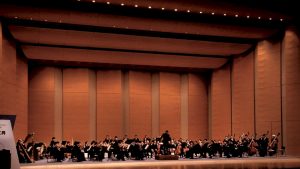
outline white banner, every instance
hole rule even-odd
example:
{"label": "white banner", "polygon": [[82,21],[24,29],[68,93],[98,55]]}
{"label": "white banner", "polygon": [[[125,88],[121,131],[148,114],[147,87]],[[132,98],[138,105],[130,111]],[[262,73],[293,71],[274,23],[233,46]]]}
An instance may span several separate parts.
{"label": "white banner", "polygon": [[[17,154],[15,140],[14,141],[14,136],[13,134],[10,120],[0,120],[0,151],[7,150],[9,150],[11,157],[11,169],[20,169],[20,166]],[[2,166],[0,165],[0,168],[4,167]]]}

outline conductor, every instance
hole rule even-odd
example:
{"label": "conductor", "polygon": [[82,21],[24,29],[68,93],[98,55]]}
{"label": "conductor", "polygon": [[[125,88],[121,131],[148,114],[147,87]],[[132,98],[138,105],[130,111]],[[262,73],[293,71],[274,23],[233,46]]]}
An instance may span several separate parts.
{"label": "conductor", "polygon": [[169,146],[170,148],[171,137],[167,129],[162,135],[161,138],[161,140],[163,144],[161,150],[163,152],[160,152],[164,155],[170,155]]}

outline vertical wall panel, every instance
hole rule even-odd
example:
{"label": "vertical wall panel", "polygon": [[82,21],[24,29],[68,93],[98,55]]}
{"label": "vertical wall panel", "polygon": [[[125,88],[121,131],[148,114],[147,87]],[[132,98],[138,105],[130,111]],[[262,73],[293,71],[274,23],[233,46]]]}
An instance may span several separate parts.
{"label": "vertical wall panel", "polygon": [[123,136],[123,130],[122,101],[121,96],[122,98],[121,85],[121,71],[117,70],[103,71],[97,71],[97,140],[104,140],[105,135],[118,136]]}
{"label": "vertical wall panel", "polygon": [[171,136],[177,139],[180,137],[180,110],[181,112],[180,104],[181,106],[180,100],[181,102],[180,95],[180,85],[181,83],[180,74],[170,73],[162,73],[161,71],[160,76],[160,128],[160,133],[164,132],[165,130],[169,130]]}
{"label": "vertical wall panel", "polygon": [[130,100],[129,105],[130,109],[129,118],[129,123],[130,129],[129,131],[130,135],[128,136],[132,136],[136,133],[139,137],[143,137],[145,135],[152,136],[152,131],[151,133],[152,127],[151,100],[152,82],[151,73],[145,72],[140,72],[130,71],[129,74],[129,94]]}
{"label": "vertical wall panel", "polygon": [[213,139],[223,139],[225,135],[231,134],[231,97],[230,66],[228,65],[224,67],[213,71],[211,83],[211,127],[210,125],[211,131],[211,135]]}
{"label": "vertical wall panel", "polygon": [[188,88],[189,90],[189,85],[188,74],[182,74],[181,77],[181,103],[180,108],[181,106],[180,118],[181,122],[180,123],[181,130],[180,133],[180,137],[186,139],[188,139],[189,133],[189,96],[188,98],[189,94]]}
{"label": "vertical wall panel", "polygon": [[24,138],[26,135],[28,131],[28,67],[27,60],[24,58],[17,57],[17,62],[16,66],[17,70],[16,79],[16,99],[15,97],[16,111],[17,119],[14,131],[15,138]]}
{"label": "vertical wall panel", "polygon": [[35,139],[40,141],[47,142],[54,136],[54,118],[55,96],[55,68],[51,67],[36,67],[31,69],[29,76],[29,119],[28,117],[29,125],[29,132],[36,132]]}
{"label": "vertical wall panel", "polygon": [[4,35],[2,35],[2,26],[0,22],[0,31],[1,36],[0,43],[1,47],[0,62],[0,82],[1,86],[0,91],[0,110],[1,114],[14,115],[16,114],[16,106],[15,102],[16,94],[16,66],[17,62],[16,55],[16,50],[15,45],[8,40],[6,39]]}
{"label": "vertical wall panel", "polygon": [[274,133],[276,134],[281,131],[281,101],[280,78],[280,43],[278,42],[266,41],[266,40],[259,43],[257,48],[256,61],[255,89],[256,107],[256,124],[257,134],[260,135],[269,131],[271,135]]}
{"label": "vertical wall panel", "polygon": [[152,100],[151,98],[152,104],[152,108],[151,106],[152,112],[152,137],[156,137],[160,136],[159,127],[159,116],[160,106],[159,91],[160,87],[159,77],[159,73],[152,73]]}
{"label": "vertical wall panel", "polygon": [[232,93],[233,97],[232,104],[232,121],[233,133],[239,136],[243,133],[249,132],[252,136],[254,133],[254,72],[253,61],[254,57],[254,53],[250,53],[248,56],[241,57],[234,59],[233,64],[232,77],[233,85],[232,83],[233,88]]}
{"label": "vertical wall panel", "polygon": [[16,52],[16,46],[11,40],[7,39],[3,33],[2,28],[2,24],[0,21],[0,114],[12,115],[16,115],[16,121],[14,129],[14,134],[15,138],[23,138],[27,135],[28,129],[28,69],[27,60],[24,58],[20,58]]}
{"label": "vertical wall panel", "polygon": [[89,140],[90,136],[90,127],[89,122],[90,124],[89,103],[89,78],[88,69],[74,69],[68,68],[63,70],[63,135],[64,139],[71,140],[71,139],[83,141]]}
{"label": "vertical wall panel", "polygon": [[54,71],[54,137],[55,135],[56,139],[61,140],[63,139],[63,80],[62,69],[58,68],[57,67]]}
{"label": "vertical wall panel", "polygon": [[282,53],[283,57],[282,61],[283,75],[283,114],[284,140],[284,145],[287,149],[287,153],[290,155],[300,155],[300,149],[299,145],[300,141],[300,135],[299,137],[300,129],[299,125],[300,123],[300,112],[299,114],[300,106],[299,102],[300,98],[300,39],[299,32],[293,28],[289,28],[285,33],[283,44],[283,51]]}
{"label": "vertical wall panel", "polygon": [[189,132],[188,138],[191,139],[200,139],[208,138],[208,98],[207,83],[205,78],[200,75],[196,74],[188,74],[189,85],[188,90],[188,134]]}

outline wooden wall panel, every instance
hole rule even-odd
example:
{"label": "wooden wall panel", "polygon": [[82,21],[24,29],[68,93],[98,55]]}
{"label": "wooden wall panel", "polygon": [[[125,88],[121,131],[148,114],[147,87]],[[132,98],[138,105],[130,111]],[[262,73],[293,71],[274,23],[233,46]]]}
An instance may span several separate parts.
{"label": "wooden wall panel", "polygon": [[211,82],[211,120],[210,124],[211,136],[214,139],[223,139],[225,135],[231,134],[231,99],[230,72],[230,66],[228,65],[224,67],[213,71]]}
{"label": "wooden wall panel", "polygon": [[16,52],[16,48],[14,43],[6,38],[2,30],[2,24],[0,21],[0,114],[12,115],[16,115],[16,120],[14,130],[14,135],[16,139],[20,138],[24,138],[27,134],[28,130],[28,71],[28,67],[27,60],[19,57]]}
{"label": "wooden wall panel", "polygon": [[122,74],[120,70],[106,70],[108,71],[102,70],[104,71],[97,71],[97,140],[104,140],[105,135],[116,136],[123,136],[123,124],[122,103],[122,96],[121,85],[122,87],[121,76]]}
{"label": "wooden wall panel", "polygon": [[188,74],[188,85],[189,83],[188,90],[188,138],[191,139],[197,139],[202,138],[200,139],[208,138],[208,99],[207,82],[205,78],[200,75],[196,74]]}
{"label": "wooden wall panel", "polygon": [[4,34],[2,37],[2,31],[1,22],[0,24],[0,31],[1,36],[0,43],[1,47],[0,62],[0,82],[1,86],[0,91],[0,110],[1,114],[9,114],[13,115],[16,114],[16,106],[15,102],[16,94],[16,65],[17,61],[16,56],[16,49],[14,44],[7,40],[4,36]]}
{"label": "wooden wall panel", "polygon": [[144,135],[146,135],[151,136],[152,134],[151,129],[152,131],[152,115],[151,102],[152,80],[151,73],[147,72],[140,72],[130,71],[129,74],[129,100],[130,98],[129,107],[130,111],[129,112],[129,136],[134,136],[134,134],[136,134],[140,137],[144,137]]}
{"label": "wooden wall panel", "polygon": [[82,141],[89,140],[90,136],[90,127],[89,122],[90,124],[89,103],[89,69],[74,69],[68,68],[63,70],[63,138],[69,140],[78,140]]}
{"label": "wooden wall panel", "polygon": [[180,110],[181,112],[180,104],[181,106],[180,99],[180,85],[181,83],[180,74],[171,73],[167,73],[161,72],[160,75],[160,118],[159,116],[160,122],[160,133],[164,132],[165,130],[169,130],[171,136],[178,139],[180,136]]}
{"label": "wooden wall panel", "polygon": [[300,113],[299,115],[300,106],[299,102],[300,98],[300,41],[299,30],[292,28],[287,28],[289,29],[285,32],[285,36],[283,42],[283,58],[282,62],[283,72],[283,100],[284,100],[283,104],[284,136],[284,146],[286,146],[287,154],[291,155],[295,155],[300,156],[300,149],[299,145],[300,139],[299,132],[300,134],[300,126],[299,128],[300,120]]}
{"label": "wooden wall panel", "polygon": [[258,135],[268,132],[269,130],[270,134],[281,132],[281,101],[280,78],[280,53],[281,47],[279,42],[274,42],[265,40],[258,44],[256,56],[255,61],[256,59],[255,86],[256,110],[256,131]]}
{"label": "wooden wall panel", "polygon": [[35,139],[40,141],[47,142],[54,136],[54,105],[55,103],[54,99],[55,91],[54,92],[55,85],[54,87],[55,80],[54,82],[55,77],[54,76],[55,68],[51,67],[35,67],[30,69],[29,76],[29,114],[28,116],[29,132],[35,132]]}
{"label": "wooden wall panel", "polygon": [[27,61],[26,59],[17,57],[17,62],[16,69],[17,67],[16,78],[16,95],[15,102],[17,106],[16,107],[16,111],[17,119],[14,131],[15,138],[24,138],[26,135],[28,131],[28,66]]}
{"label": "wooden wall panel", "polygon": [[232,114],[232,123],[233,133],[239,136],[243,133],[249,132],[252,136],[254,133],[254,64],[253,66],[254,53],[251,53],[246,56],[234,59],[233,63],[232,76]]}

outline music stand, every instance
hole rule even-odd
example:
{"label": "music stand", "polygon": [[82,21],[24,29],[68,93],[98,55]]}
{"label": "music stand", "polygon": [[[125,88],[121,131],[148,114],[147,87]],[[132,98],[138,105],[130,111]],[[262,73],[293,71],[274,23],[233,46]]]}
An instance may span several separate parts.
{"label": "music stand", "polygon": [[10,120],[12,127],[12,129],[14,129],[14,125],[16,120],[16,115],[0,115],[0,120]]}

